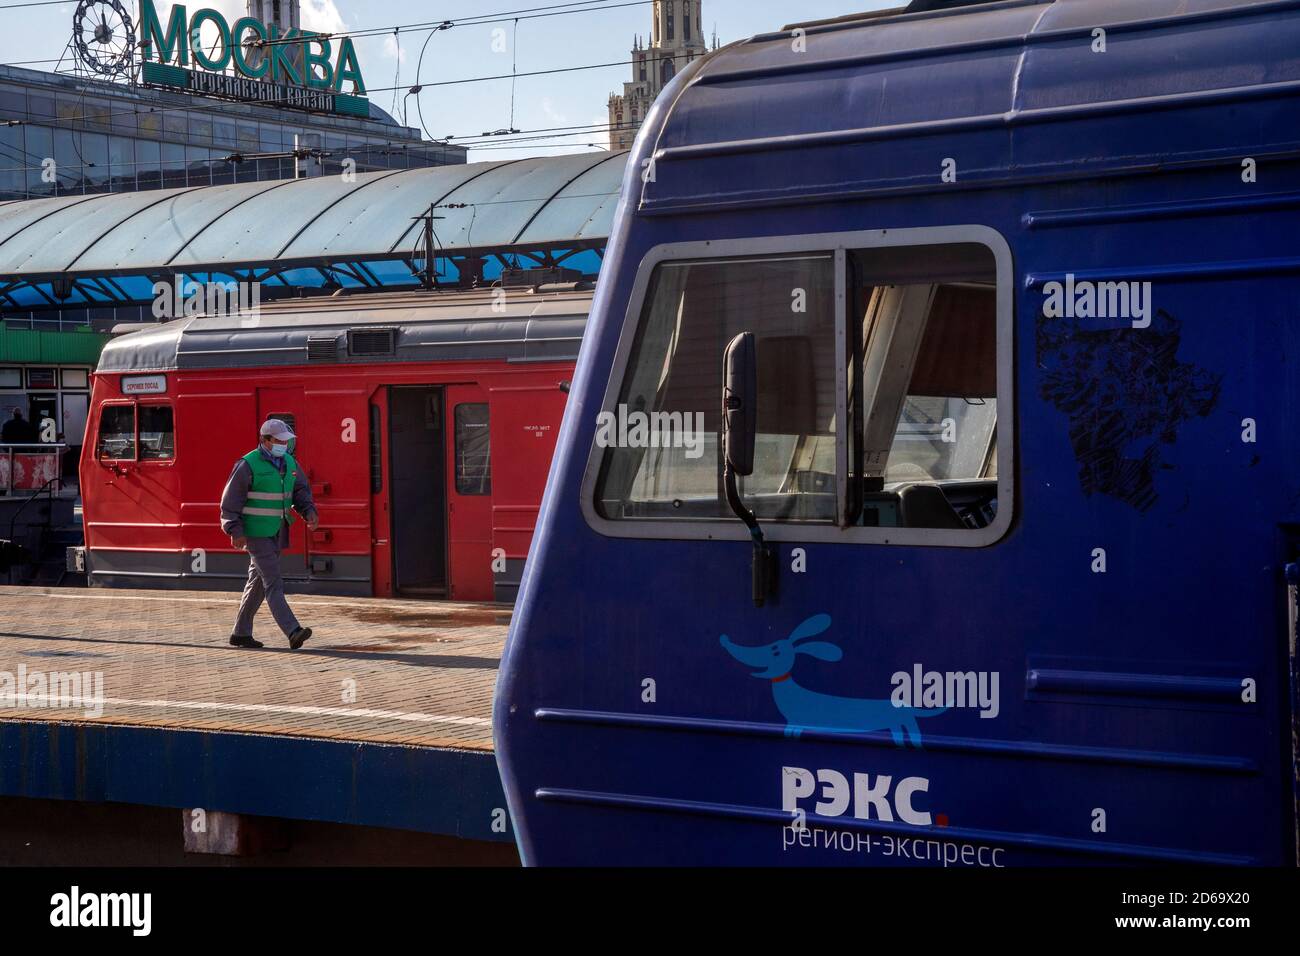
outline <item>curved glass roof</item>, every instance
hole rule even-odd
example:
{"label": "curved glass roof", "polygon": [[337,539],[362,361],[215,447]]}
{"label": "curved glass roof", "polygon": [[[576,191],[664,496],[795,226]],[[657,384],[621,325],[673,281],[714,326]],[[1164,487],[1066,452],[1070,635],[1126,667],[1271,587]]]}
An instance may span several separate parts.
{"label": "curved glass roof", "polygon": [[0,204],[0,276],[11,278],[68,274],[110,275],[155,270],[189,270],[328,259],[364,259],[408,252],[422,240],[421,225],[413,218],[435,206],[435,241],[442,251],[554,245],[598,240],[608,236],[628,154],[603,152],[359,174],[347,182],[339,176],[32,200]]}

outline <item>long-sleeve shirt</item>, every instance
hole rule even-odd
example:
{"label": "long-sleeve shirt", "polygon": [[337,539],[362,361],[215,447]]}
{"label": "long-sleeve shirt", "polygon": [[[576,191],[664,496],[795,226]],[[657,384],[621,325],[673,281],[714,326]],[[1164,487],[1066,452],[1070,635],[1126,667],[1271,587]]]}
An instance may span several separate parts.
{"label": "long-sleeve shirt", "polygon": [[[245,536],[242,515],[253,479],[251,466],[241,457],[236,463],[223,491],[220,507],[222,530],[232,538]],[[293,492],[293,508],[305,519],[309,519],[316,510],[308,481],[300,464],[295,480]],[[283,475],[286,466],[285,459],[272,456],[260,445],[258,452]],[[277,538],[279,545],[283,547],[288,545],[288,523],[282,520]]]}

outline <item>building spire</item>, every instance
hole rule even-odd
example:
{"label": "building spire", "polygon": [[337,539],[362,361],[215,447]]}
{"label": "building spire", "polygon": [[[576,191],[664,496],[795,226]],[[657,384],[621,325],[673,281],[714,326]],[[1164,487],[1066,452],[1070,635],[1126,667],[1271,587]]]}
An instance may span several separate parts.
{"label": "building spire", "polygon": [[[667,7],[662,0],[656,0],[651,6],[652,31],[644,37],[636,33],[634,38],[631,82],[624,82],[622,94],[614,93],[608,97],[609,139],[611,150],[631,148],[637,129],[648,114],[655,99],[673,77],[698,57],[708,53],[709,46],[703,31],[702,0],[691,3],[669,0]],[[715,22],[711,48],[717,49],[719,44]]]}

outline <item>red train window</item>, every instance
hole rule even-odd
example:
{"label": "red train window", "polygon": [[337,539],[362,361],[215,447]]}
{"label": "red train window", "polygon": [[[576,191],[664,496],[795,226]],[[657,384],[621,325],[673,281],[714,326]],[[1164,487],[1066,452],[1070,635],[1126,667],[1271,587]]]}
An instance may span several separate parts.
{"label": "red train window", "polygon": [[465,403],[455,407],[455,467],[456,492],[462,495],[491,495],[490,449],[489,430],[489,407],[487,403]]}
{"label": "red train window", "polygon": [[100,418],[96,455],[98,459],[110,461],[163,461],[175,458],[175,440],[173,410],[171,405],[146,404],[138,406],[132,405],[105,405]]}
{"label": "red train window", "polygon": [[173,417],[173,408],[169,405],[140,405],[138,412],[139,436],[138,434],[139,456],[141,460],[169,460],[175,458],[175,443]]}
{"label": "red train window", "polygon": [[97,447],[97,457],[101,460],[136,460],[135,423],[135,405],[105,405],[100,420]]}

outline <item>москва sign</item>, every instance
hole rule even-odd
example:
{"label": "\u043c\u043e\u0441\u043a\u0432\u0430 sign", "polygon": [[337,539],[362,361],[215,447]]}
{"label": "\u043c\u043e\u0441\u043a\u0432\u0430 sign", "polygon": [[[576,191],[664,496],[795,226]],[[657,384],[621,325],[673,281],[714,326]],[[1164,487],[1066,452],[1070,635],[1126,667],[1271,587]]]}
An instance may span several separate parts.
{"label": "\u043c\u043e\u0441\u043a\u0432\u0430 sign", "polygon": [[[365,87],[351,38],[343,37],[335,59],[331,39],[312,32],[292,29],[281,35],[277,24],[268,25],[252,17],[242,17],[231,26],[218,11],[208,8],[197,10],[187,24],[186,6],[174,4],[165,31],[152,0],[142,0],[140,38],[144,83],[188,89],[198,93],[249,100],[303,109],[369,117],[368,102],[364,99]],[[211,24],[217,34],[217,42],[207,51],[198,40],[204,24]],[[248,53],[260,41],[268,41],[256,63],[249,63]],[[340,92],[345,81],[351,84],[351,95]],[[295,62],[297,50],[302,50],[301,65]],[[201,72],[187,69],[191,59]],[[233,65],[235,75],[224,72]]]}

